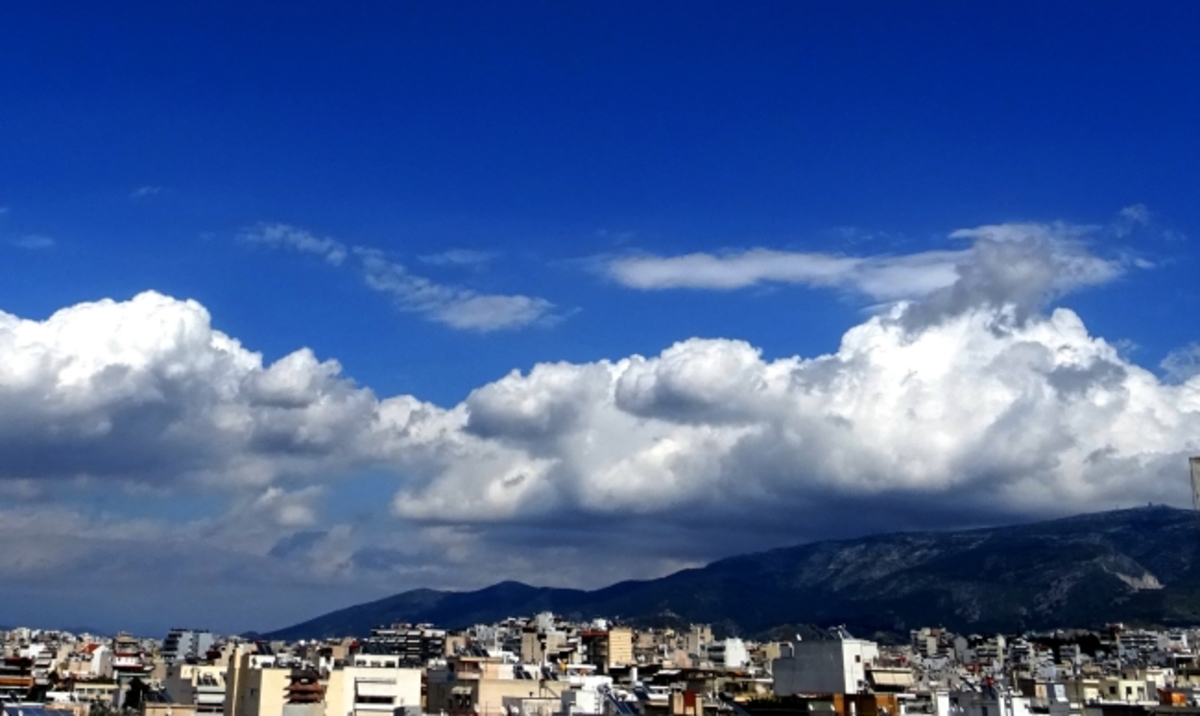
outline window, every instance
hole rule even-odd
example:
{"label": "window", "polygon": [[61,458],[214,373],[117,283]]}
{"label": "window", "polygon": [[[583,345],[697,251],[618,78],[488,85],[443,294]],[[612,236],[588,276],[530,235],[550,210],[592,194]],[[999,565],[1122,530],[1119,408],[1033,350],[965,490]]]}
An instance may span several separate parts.
{"label": "window", "polygon": [[856,653],[855,658],[855,663],[861,663],[861,655],[857,655]]}
{"label": "window", "polygon": [[390,696],[369,695],[357,694],[356,703],[361,704],[394,704],[394,699]]}

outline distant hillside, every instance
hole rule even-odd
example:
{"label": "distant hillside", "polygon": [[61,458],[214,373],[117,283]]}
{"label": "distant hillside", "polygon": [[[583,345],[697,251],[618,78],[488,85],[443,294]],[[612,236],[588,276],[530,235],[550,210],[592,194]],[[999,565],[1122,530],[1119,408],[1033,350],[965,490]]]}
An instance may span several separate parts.
{"label": "distant hillside", "polygon": [[271,638],[288,639],[367,634],[372,627],[390,622],[429,622],[452,629],[547,610],[580,617],[607,616],[642,623],[664,620],[710,623],[733,633],[756,634],[789,623],[845,624],[865,634],[934,624],[965,632],[1014,631],[1060,626],[1096,626],[1112,620],[1184,625],[1200,623],[1200,526],[1190,511],[1156,506],[1079,516],[1027,525],[948,532],[901,533],[839,541],[819,542],[726,559],[655,580],[622,582],[597,591],[539,588],[509,581],[473,592],[448,592],[420,589],[341,610],[265,635]]}

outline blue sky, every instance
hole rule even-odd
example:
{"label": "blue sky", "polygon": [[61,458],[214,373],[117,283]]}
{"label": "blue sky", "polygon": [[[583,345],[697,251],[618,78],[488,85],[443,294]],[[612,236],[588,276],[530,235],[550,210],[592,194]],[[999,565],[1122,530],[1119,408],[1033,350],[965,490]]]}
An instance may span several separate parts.
{"label": "blue sky", "polygon": [[[882,3],[367,4],[350,10],[317,3],[132,3],[103,7],[9,6],[0,32],[0,235],[3,378],[0,495],[13,556],[0,562],[0,623],[36,621],[158,630],[180,620],[229,629],[277,627],[320,611],[416,586],[470,587],[505,578],[581,586],[659,574],[741,550],[890,529],[988,523],[1155,501],[1187,503],[1172,471],[1200,434],[1190,379],[1200,358],[1195,275],[1200,108],[1195,5],[1181,2],[893,6]],[[247,600],[282,591],[287,595],[232,615],[209,606],[216,592]],[[946,422],[964,392],[979,396],[979,421]],[[793,519],[815,505],[870,521]],[[169,581],[177,591],[156,601],[139,581]],[[830,422],[855,426],[848,442],[824,431]],[[859,452],[888,467],[879,476],[852,459]]]}

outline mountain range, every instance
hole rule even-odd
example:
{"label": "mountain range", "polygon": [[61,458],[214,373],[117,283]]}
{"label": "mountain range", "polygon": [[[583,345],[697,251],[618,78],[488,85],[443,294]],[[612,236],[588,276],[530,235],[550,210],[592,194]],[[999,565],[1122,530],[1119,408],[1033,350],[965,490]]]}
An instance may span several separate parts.
{"label": "mountain range", "polygon": [[1096,627],[1112,621],[1165,625],[1200,624],[1200,523],[1193,512],[1162,506],[1149,506],[1019,525],[957,531],[896,533],[845,540],[816,542],[729,558],[653,580],[621,582],[595,591],[538,587],[507,581],[477,591],[461,592],[418,589],[332,612],[262,636],[286,640],[367,634],[375,626],[397,622],[428,623],[454,628],[546,611],[577,618],[608,617],[637,625],[710,623],[718,633],[758,636],[787,632],[799,624],[844,625],[858,634],[901,633],[918,626],[943,626],[962,633],[1012,632],[1058,627]]}

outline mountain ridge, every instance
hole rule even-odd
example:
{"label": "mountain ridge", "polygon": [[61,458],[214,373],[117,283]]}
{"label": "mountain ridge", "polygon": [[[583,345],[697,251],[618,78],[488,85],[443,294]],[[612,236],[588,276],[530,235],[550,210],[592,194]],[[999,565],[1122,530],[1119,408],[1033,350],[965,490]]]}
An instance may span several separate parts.
{"label": "mountain ridge", "polygon": [[1040,522],[952,531],[899,532],[848,539],[819,541],[726,558],[651,580],[627,580],[594,590],[540,587],[509,581],[466,592],[417,589],[335,611],[264,635],[277,640],[366,634],[374,626],[394,622],[428,622],[452,629],[546,610],[581,618],[607,615],[640,625],[672,620],[711,623],[722,633],[755,634],[798,623],[844,624],[860,632],[900,632],[916,626],[943,626],[962,631],[1016,631],[1035,628],[1096,626],[1111,621],[1175,624],[1200,623],[1200,530],[1192,511],[1153,506],[1071,516]]}

